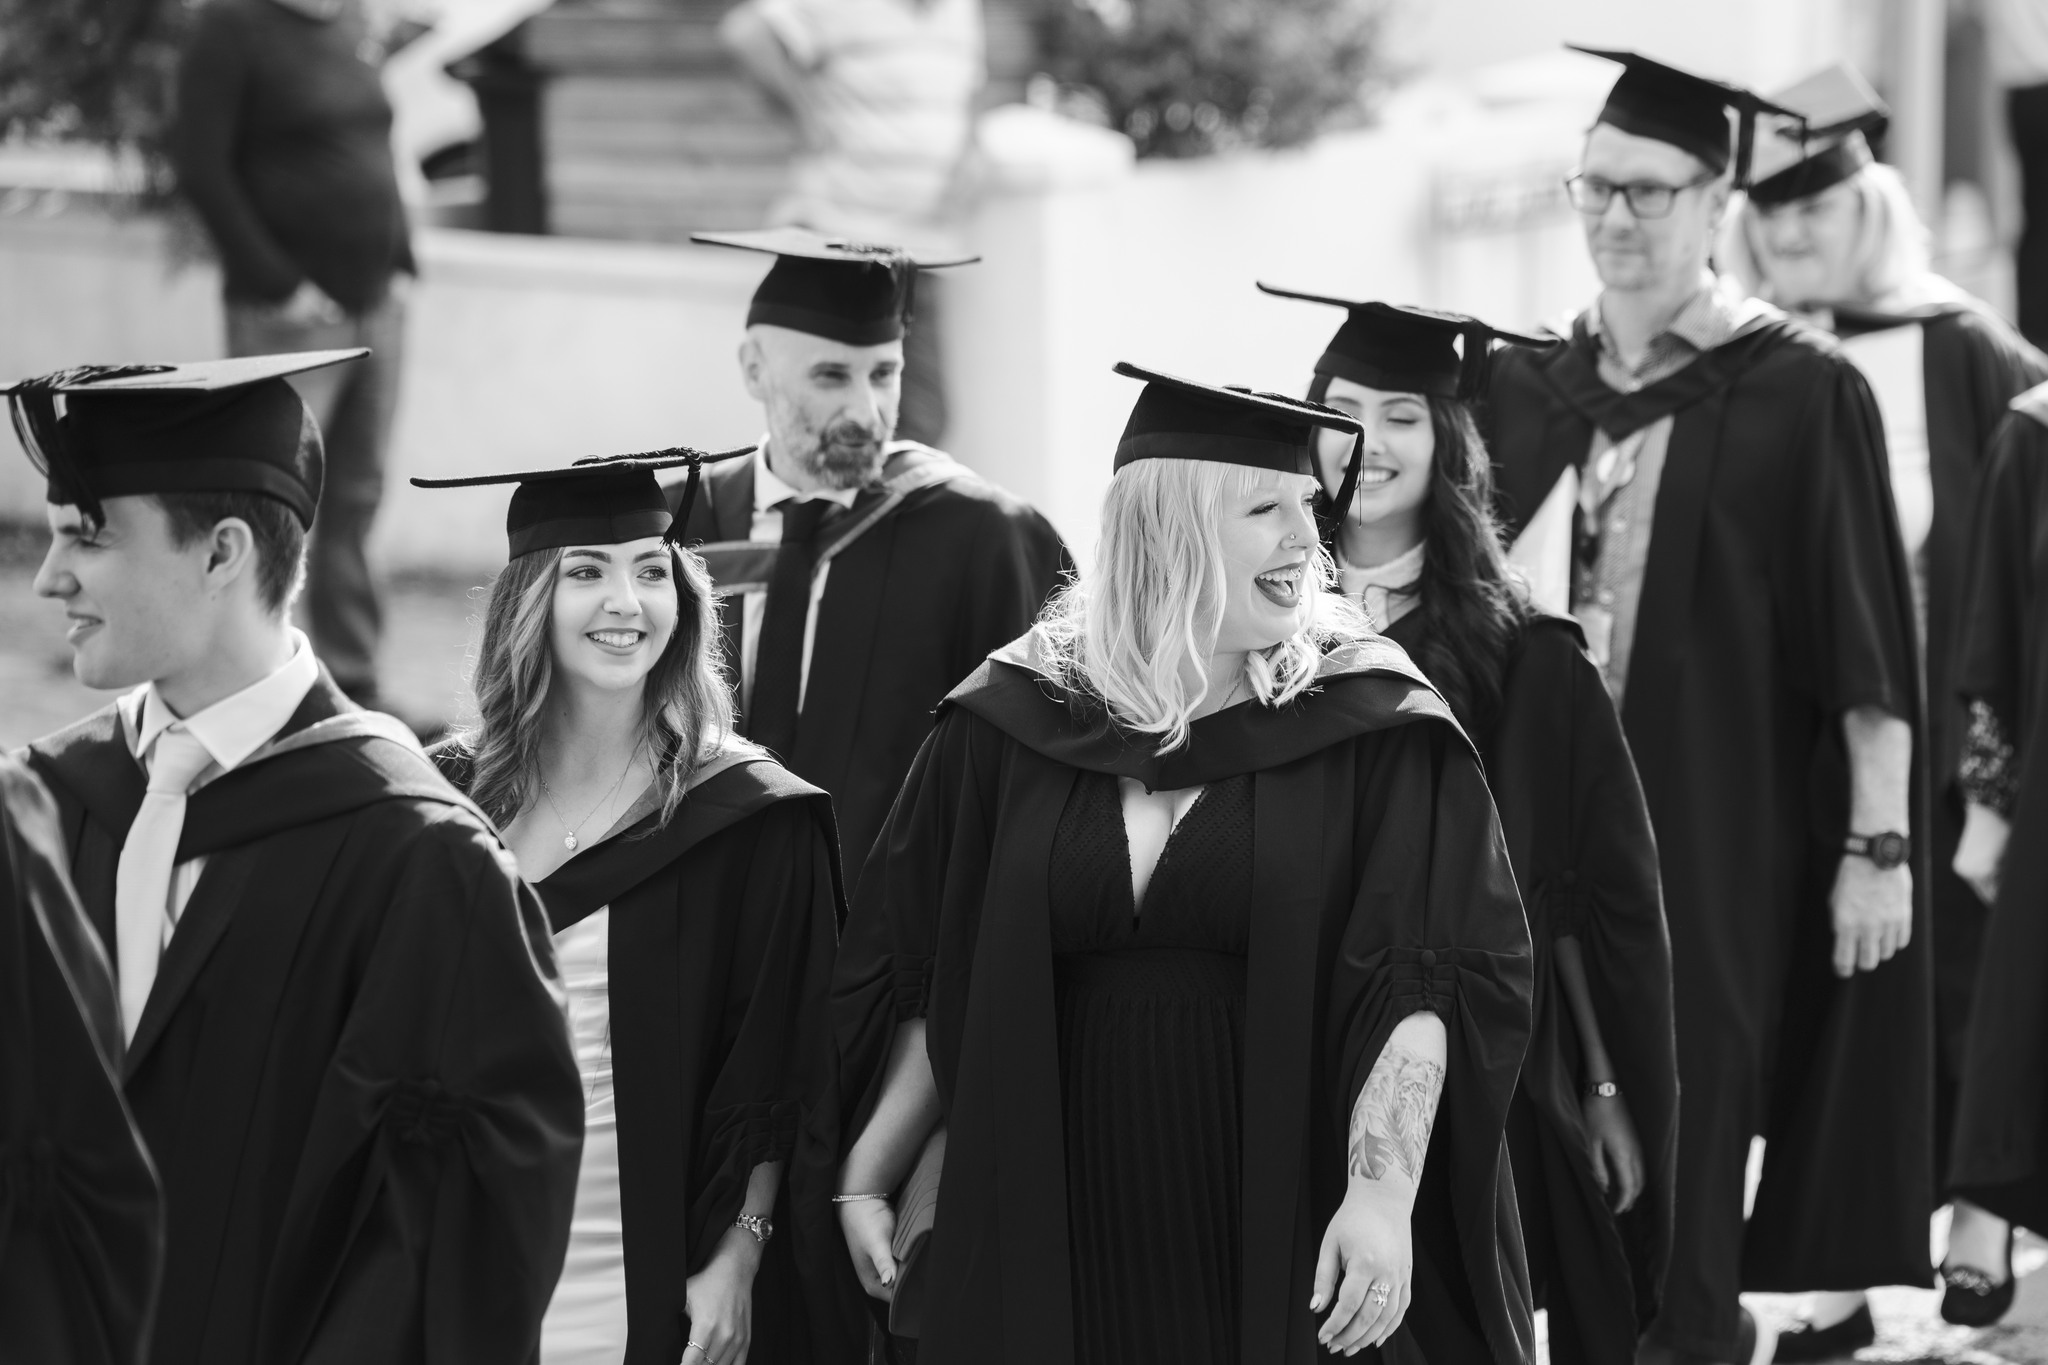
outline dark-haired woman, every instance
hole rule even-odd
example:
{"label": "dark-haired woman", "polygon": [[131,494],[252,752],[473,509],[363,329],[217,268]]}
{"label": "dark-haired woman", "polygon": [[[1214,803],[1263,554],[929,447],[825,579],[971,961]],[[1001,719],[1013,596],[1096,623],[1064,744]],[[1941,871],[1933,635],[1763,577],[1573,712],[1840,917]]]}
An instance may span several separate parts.
{"label": "dark-haired woman", "polygon": [[[1364,606],[1375,627],[1403,646],[1449,702],[1481,751],[1529,919],[1536,956],[1533,1037],[1508,1123],[1533,1288],[1549,1311],[1551,1360],[1626,1365],[1657,1306],[1669,1232],[1676,1089],[1669,953],[1653,832],[1617,714],[1574,621],[1537,612],[1506,564],[1491,510],[1490,464],[1465,399],[1494,337],[1527,342],[1464,316],[1297,295],[1348,308],[1348,317],[1319,362],[1310,396],[1356,416],[1364,427],[1355,496],[1342,522],[1326,527],[1343,591]],[[1348,442],[1325,434],[1320,451],[1325,490],[1337,494],[1352,452]]]}
{"label": "dark-haired woman", "polygon": [[733,735],[730,691],[718,667],[713,590],[700,559],[665,538],[671,518],[652,470],[678,461],[628,459],[536,473],[446,483],[519,482],[508,518],[512,558],[491,589],[474,676],[479,719],[432,753],[445,774],[492,816],[550,915],[586,1097],[586,1134],[566,1264],[542,1324],[541,1365],[728,1365],[808,1359],[807,1314],[798,1303],[781,1174],[819,1089],[825,1002],[841,895],[828,800]]}

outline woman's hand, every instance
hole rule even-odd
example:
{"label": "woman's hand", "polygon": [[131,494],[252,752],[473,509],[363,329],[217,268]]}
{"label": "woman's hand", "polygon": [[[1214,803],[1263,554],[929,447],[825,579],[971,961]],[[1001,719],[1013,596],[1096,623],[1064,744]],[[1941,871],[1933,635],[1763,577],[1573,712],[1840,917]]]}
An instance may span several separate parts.
{"label": "woman's hand", "polygon": [[685,1301],[690,1346],[685,1349],[681,1365],[745,1365],[751,1342],[752,1289],[763,1247],[748,1230],[734,1226],[726,1231],[718,1249],[703,1270],[686,1280]]}
{"label": "woman's hand", "polygon": [[1988,807],[1971,802],[1966,804],[1965,823],[1952,865],[1955,872],[1988,907],[1997,900],[2000,870],[2010,831],[2010,821]]}
{"label": "woman's hand", "polygon": [[1616,1213],[1627,1212],[1639,1198],[1647,1179],[1641,1144],[1624,1098],[1618,1094],[1608,1099],[1589,1093],[1582,1098],[1582,1113],[1589,1157],[1594,1177]]}
{"label": "woman's hand", "polygon": [[1411,1232],[1412,1191],[1380,1182],[1353,1178],[1344,1201],[1325,1231],[1318,1259],[1311,1311],[1331,1310],[1318,1334],[1319,1343],[1334,1354],[1351,1355],[1384,1342],[1400,1325],[1411,1302],[1412,1255]]}
{"label": "woman's hand", "polygon": [[857,1274],[866,1293],[885,1302],[892,1302],[899,1268],[892,1253],[897,1219],[890,1201],[882,1198],[844,1202],[837,1206],[840,1221]]}

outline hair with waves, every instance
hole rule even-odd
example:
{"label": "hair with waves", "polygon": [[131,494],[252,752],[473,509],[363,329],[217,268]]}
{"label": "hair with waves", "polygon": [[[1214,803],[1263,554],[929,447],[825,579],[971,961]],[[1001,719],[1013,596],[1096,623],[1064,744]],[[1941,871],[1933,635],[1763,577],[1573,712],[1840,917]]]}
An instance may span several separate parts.
{"label": "hair with waves", "polygon": [[[1861,211],[1861,223],[1853,250],[1855,287],[1860,291],[1858,299],[1831,300],[1826,302],[1875,302],[1917,283],[1931,272],[1931,234],[1919,215],[1897,169],[1875,161],[1858,170],[1846,183],[1854,186]],[[1744,195],[1736,211],[1726,218],[1715,252],[1717,264],[1752,294],[1774,303],[1789,302],[1775,297],[1754,238],[1762,211]],[[1792,304],[1822,301],[1790,300]]]}
{"label": "hair with waves", "polygon": [[[1202,460],[1144,459],[1115,474],[1102,507],[1100,536],[1091,572],[1075,576],[1046,606],[1035,629],[1042,662],[1056,682],[1078,699],[1100,703],[1117,723],[1137,733],[1158,736],[1162,753],[1187,744],[1192,717],[1208,696],[1207,662],[1221,630],[1226,569],[1216,531],[1223,499],[1274,484],[1278,476],[1250,468]],[[1360,610],[1333,591],[1334,569],[1326,551],[1313,544],[1303,584],[1303,627],[1293,637],[1246,656],[1245,681],[1254,699],[1278,707],[1313,686],[1326,651],[1370,634]]]}
{"label": "hair with waves", "polygon": [[[1454,398],[1425,395],[1434,441],[1429,490],[1421,509],[1425,548],[1416,605],[1411,612],[1419,642],[1411,654],[1416,664],[1442,694],[1461,724],[1476,738],[1489,730],[1500,709],[1506,660],[1512,644],[1534,610],[1524,581],[1507,562],[1501,526],[1493,512],[1494,482],[1491,460],[1468,403]],[[1308,395],[1321,402],[1328,393],[1328,379],[1319,375]]]}
{"label": "hair with waves", "polygon": [[[536,550],[512,559],[492,583],[472,674],[479,719],[456,736],[472,757],[471,798],[496,822],[509,825],[537,796],[542,716],[554,673],[550,632],[554,591],[563,548]],[[696,772],[717,752],[736,743],[732,694],[715,654],[720,642],[716,603],[708,571],[696,552],[670,546],[678,603],[676,627],[667,646],[643,682],[642,748],[652,757],[664,823],[674,814]]]}

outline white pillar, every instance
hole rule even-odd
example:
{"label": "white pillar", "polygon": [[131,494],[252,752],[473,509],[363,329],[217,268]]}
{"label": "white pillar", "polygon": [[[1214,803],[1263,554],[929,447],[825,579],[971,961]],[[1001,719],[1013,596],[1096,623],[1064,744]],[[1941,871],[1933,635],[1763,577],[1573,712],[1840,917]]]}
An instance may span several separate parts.
{"label": "white pillar", "polygon": [[1897,166],[1924,221],[1935,225],[1941,221],[1943,176],[1942,158],[1946,8],[1945,0],[1894,0],[1890,15],[1894,26],[1888,46],[1894,58],[1893,115],[1887,140],[1888,158]]}

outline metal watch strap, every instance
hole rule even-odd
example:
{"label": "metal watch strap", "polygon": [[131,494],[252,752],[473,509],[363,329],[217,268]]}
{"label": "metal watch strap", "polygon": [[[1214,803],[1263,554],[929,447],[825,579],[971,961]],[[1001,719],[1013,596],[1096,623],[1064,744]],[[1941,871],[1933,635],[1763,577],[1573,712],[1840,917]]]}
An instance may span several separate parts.
{"label": "metal watch strap", "polygon": [[773,1236],[773,1224],[767,1217],[742,1213],[734,1220],[734,1226],[744,1229],[754,1236],[759,1244],[765,1246]]}
{"label": "metal watch strap", "polygon": [[1619,1096],[1620,1092],[1618,1084],[1613,1081],[1601,1081],[1599,1082],[1589,1082],[1585,1087],[1585,1093],[1588,1097],[1609,1098],[1615,1098]]}

